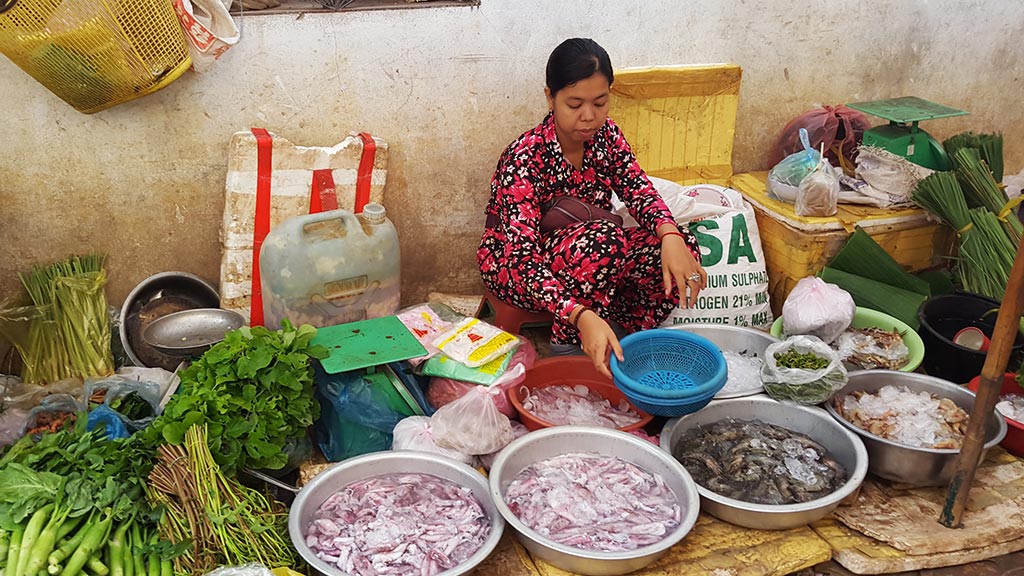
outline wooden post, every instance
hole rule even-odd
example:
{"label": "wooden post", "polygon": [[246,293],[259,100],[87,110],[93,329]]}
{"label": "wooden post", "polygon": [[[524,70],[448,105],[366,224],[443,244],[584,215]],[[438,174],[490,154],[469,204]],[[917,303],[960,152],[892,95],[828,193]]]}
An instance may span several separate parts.
{"label": "wooden post", "polygon": [[948,527],[955,528],[960,526],[985,440],[985,430],[998,400],[1003,378],[1024,310],[1024,240],[1018,244],[1015,260],[1009,276],[1008,283],[999,311],[990,345],[982,371],[976,399],[971,413],[966,434],[947,493],[944,507],[938,521]]}

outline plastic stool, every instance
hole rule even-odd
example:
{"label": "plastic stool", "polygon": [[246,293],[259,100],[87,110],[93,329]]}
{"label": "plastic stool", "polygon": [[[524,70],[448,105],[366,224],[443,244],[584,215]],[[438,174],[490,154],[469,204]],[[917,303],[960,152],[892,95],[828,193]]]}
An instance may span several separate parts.
{"label": "plastic stool", "polygon": [[486,290],[476,314],[478,319],[489,310],[494,312],[495,318],[492,323],[499,328],[513,334],[520,334],[522,327],[529,325],[547,325],[552,323],[554,319],[553,314],[546,312],[535,312],[519,308],[506,303]]}

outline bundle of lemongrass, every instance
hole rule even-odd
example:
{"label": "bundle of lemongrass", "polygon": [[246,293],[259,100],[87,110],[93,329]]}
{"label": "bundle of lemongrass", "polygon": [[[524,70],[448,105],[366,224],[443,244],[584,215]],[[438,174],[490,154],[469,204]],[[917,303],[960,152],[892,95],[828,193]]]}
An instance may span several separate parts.
{"label": "bundle of lemongrass", "polygon": [[54,382],[71,377],[85,378],[110,375],[114,369],[110,345],[111,331],[105,291],[106,277],[103,267],[104,256],[94,254],[83,256],[77,256],[45,266],[34,267],[31,271],[19,275],[36,311],[29,326],[28,342],[20,349],[24,366],[21,378],[28,383]]}
{"label": "bundle of lemongrass", "polygon": [[[1005,291],[1016,248],[1021,239],[1023,227],[984,158],[985,154],[994,154],[996,147],[992,144],[987,152],[962,145],[958,147],[949,145],[951,139],[946,141],[947,149],[951,150],[955,168],[954,172],[936,172],[920,181],[912,196],[914,201],[940,218],[957,232],[959,248],[955,269],[961,285],[965,290],[1001,300]],[[970,135],[959,139],[960,144],[985,137]],[[1001,167],[1001,137],[998,148],[1000,155],[998,162]]]}

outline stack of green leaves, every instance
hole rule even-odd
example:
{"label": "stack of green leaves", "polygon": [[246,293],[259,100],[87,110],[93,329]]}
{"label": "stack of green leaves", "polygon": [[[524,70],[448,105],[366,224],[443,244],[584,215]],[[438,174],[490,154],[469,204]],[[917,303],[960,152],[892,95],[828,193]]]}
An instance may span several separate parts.
{"label": "stack of green leaves", "polygon": [[72,377],[89,378],[109,375],[114,369],[110,344],[111,331],[104,288],[106,281],[103,255],[75,256],[19,275],[36,311],[30,323],[28,343],[20,347],[24,368],[21,379],[31,383],[53,382]]}
{"label": "stack of green leaves", "polygon": [[897,262],[862,229],[857,228],[845,245],[819,275],[825,281],[837,285],[851,294],[857,306],[879,311],[889,315],[916,329],[919,323],[917,313],[920,306],[930,295],[930,286],[928,282],[910,274]]}
{"label": "stack of green leaves", "polygon": [[207,424],[210,448],[216,462],[228,474],[244,468],[275,470],[283,468],[289,459],[284,447],[306,436],[307,429],[319,415],[320,407],[313,395],[313,375],[310,358],[325,358],[328,352],[324,347],[309,344],[317,330],[308,324],[295,328],[285,319],[281,330],[271,331],[263,327],[245,327],[227,334],[224,340],[212,347],[182,373],[179,390],[166,405],[162,414],[145,431],[146,442],[155,445],[165,442],[178,446],[185,440],[186,430],[195,425]]}

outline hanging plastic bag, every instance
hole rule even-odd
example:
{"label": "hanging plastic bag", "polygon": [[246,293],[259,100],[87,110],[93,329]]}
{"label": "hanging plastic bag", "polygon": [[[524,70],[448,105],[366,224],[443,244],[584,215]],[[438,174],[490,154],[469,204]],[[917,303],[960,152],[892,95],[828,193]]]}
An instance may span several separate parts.
{"label": "hanging plastic bag", "polygon": [[199,73],[207,72],[215,61],[239,41],[240,33],[228,10],[232,0],[173,0],[174,8],[189,44],[189,48],[194,70]]}
{"label": "hanging plastic bag", "polygon": [[[501,393],[492,396],[492,400],[500,412],[507,416],[513,416],[517,413],[508,398],[508,391],[514,389],[525,380],[526,371],[533,367],[537,356],[536,349],[527,339],[521,339],[521,344],[513,355],[510,366],[501,376],[491,383],[489,387],[500,389]],[[427,399],[432,406],[440,408],[460,398],[479,385],[447,378],[439,378],[435,377],[430,380],[427,390]]]}
{"label": "hanging plastic bag", "polygon": [[442,447],[436,444],[430,422],[431,418],[423,416],[411,416],[400,421],[395,427],[393,434],[392,450],[409,450],[437,454],[448,457],[472,466],[475,462],[475,457],[450,449]]}
{"label": "hanging plastic bag", "polygon": [[497,451],[512,441],[513,435],[509,418],[498,411],[490,396],[503,393],[500,388],[487,388],[478,386],[459,399],[439,409],[431,418],[435,441],[437,445],[471,455],[485,454]]}
{"label": "hanging plastic bag", "polygon": [[800,216],[821,217],[828,217],[836,214],[840,190],[840,181],[835,171],[825,158],[821,157],[819,164],[805,177],[800,181],[795,202],[795,213]]}
{"label": "hanging plastic bag", "polygon": [[809,276],[800,280],[787,297],[782,307],[783,323],[783,332],[787,335],[813,335],[828,343],[832,342],[841,334],[849,328],[856,310],[856,305],[851,295],[840,287],[826,282],[817,277]]}
{"label": "hanging plastic bag", "polygon": [[788,400],[807,405],[813,405],[825,402],[846,385],[848,378],[847,371],[838,354],[819,338],[812,336],[793,336],[782,342],[769,345],[765,352],[761,373],[762,382],[766,393],[775,400]]}

